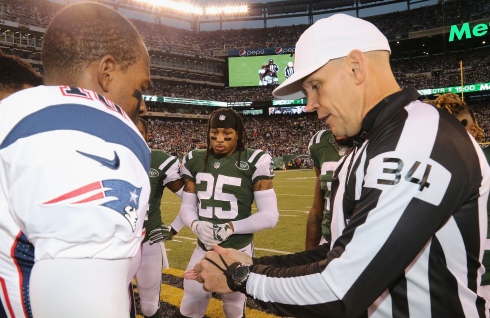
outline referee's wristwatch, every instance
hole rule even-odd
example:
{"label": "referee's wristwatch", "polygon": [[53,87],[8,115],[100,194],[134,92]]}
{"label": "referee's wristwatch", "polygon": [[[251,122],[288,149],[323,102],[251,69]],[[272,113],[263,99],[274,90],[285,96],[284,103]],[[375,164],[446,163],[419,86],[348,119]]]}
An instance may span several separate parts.
{"label": "referee's wristwatch", "polygon": [[247,281],[250,274],[250,265],[240,264],[235,268],[235,270],[232,275],[232,278],[235,285],[239,288],[243,286]]}
{"label": "referee's wristwatch", "polygon": [[243,264],[236,262],[229,266],[225,272],[227,279],[228,286],[231,290],[235,291],[239,291],[245,293],[246,291],[246,285],[248,278],[250,274],[252,265]]}

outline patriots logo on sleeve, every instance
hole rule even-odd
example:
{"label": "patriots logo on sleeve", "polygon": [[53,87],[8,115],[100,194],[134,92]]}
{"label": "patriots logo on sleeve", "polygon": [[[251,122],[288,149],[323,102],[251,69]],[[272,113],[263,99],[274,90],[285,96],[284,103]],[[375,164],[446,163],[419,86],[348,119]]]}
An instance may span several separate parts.
{"label": "patriots logo on sleeve", "polygon": [[137,212],[141,190],[127,181],[111,179],[112,180],[104,180],[91,183],[66,193],[58,197],[43,203],[43,204],[48,205],[63,203],[74,205],[82,204],[90,202],[101,201],[99,205],[109,208],[119,213],[124,216],[131,226],[133,232],[135,231],[138,218]]}

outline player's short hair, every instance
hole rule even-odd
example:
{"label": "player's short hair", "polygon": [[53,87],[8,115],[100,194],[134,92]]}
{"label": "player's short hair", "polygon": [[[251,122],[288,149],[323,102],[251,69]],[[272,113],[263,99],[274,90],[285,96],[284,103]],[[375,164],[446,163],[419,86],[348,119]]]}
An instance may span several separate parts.
{"label": "player's short hair", "polygon": [[209,155],[212,151],[211,145],[210,138],[211,123],[213,122],[213,118],[221,114],[225,114],[227,115],[232,114],[235,118],[236,125],[236,129],[238,136],[237,146],[236,150],[240,151],[239,152],[238,157],[238,162],[240,162],[240,158],[241,152],[245,149],[247,141],[247,136],[242,117],[234,110],[230,108],[221,108],[212,112],[209,118],[207,128],[207,149],[205,159],[205,169],[207,169],[208,163],[208,159]]}
{"label": "player's short hair", "polygon": [[43,77],[28,63],[16,56],[4,54],[0,51],[0,92],[13,93],[22,90],[25,85],[33,86],[43,85]]}
{"label": "player's short hair", "polygon": [[141,52],[140,44],[142,37],[130,21],[114,10],[104,5],[93,2],[83,2],[67,6],[58,12],[48,25],[43,41],[42,50],[42,60],[46,79],[52,77],[64,79],[70,82],[77,80],[82,73],[92,62],[97,61],[105,55],[111,54],[117,63],[124,69],[137,62]]}

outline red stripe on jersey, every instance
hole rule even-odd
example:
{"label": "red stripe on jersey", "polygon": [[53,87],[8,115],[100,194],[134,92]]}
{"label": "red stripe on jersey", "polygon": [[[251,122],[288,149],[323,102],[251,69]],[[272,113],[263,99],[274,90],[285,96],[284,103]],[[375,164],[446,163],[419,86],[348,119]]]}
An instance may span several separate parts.
{"label": "red stripe on jersey", "polygon": [[98,193],[88,198],[84,199],[80,201],[75,202],[72,204],[76,204],[88,202],[95,200],[104,198],[105,197],[104,193]]}
{"label": "red stripe on jersey", "polygon": [[[17,269],[18,274],[19,278],[19,291],[21,299],[22,308],[24,312],[24,316],[28,318],[28,315],[25,306],[24,307],[25,302],[23,290],[23,274],[17,259],[15,256],[15,250],[17,246],[19,240],[22,235],[22,234],[21,230],[16,237],[11,249],[11,255],[12,259],[14,262]],[[15,318],[15,315],[11,316]]]}
{"label": "red stripe on jersey", "polygon": [[4,297],[5,301],[6,304],[11,317],[15,318],[15,316],[13,312],[12,306],[10,302],[6,286],[5,280],[1,277],[0,278],[0,284],[1,284]]}
{"label": "red stripe on jersey", "polygon": [[52,200],[48,201],[42,204],[50,204],[59,202],[78,196],[94,190],[100,189],[103,187],[102,186],[99,180],[95,182],[87,185],[62,195]]}
{"label": "red stripe on jersey", "polygon": [[[90,91],[87,90],[82,88],[74,87],[73,88],[69,86],[64,85],[59,87],[61,91],[61,93],[65,96],[75,97],[82,98],[86,99],[93,100],[93,99],[90,94]],[[71,90],[75,90],[76,93],[72,93],[70,92]]]}

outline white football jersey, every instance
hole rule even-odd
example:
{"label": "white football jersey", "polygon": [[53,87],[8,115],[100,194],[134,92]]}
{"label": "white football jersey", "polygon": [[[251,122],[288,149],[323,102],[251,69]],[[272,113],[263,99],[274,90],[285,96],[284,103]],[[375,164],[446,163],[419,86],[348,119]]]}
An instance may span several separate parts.
{"label": "white football jersey", "polygon": [[[0,278],[17,281],[28,280],[21,265],[12,257],[19,248],[17,239],[23,235],[35,246],[35,260],[58,258],[81,258],[120,259],[131,258],[137,254],[144,236],[143,223],[147,212],[150,189],[147,171],[150,163],[150,151],[136,127],[119,106],[92,91],[64,86],[41,86],[19,92],[0,102],[0,220]],[[7,290],[7,294],[19,293],[19,290]]]}

